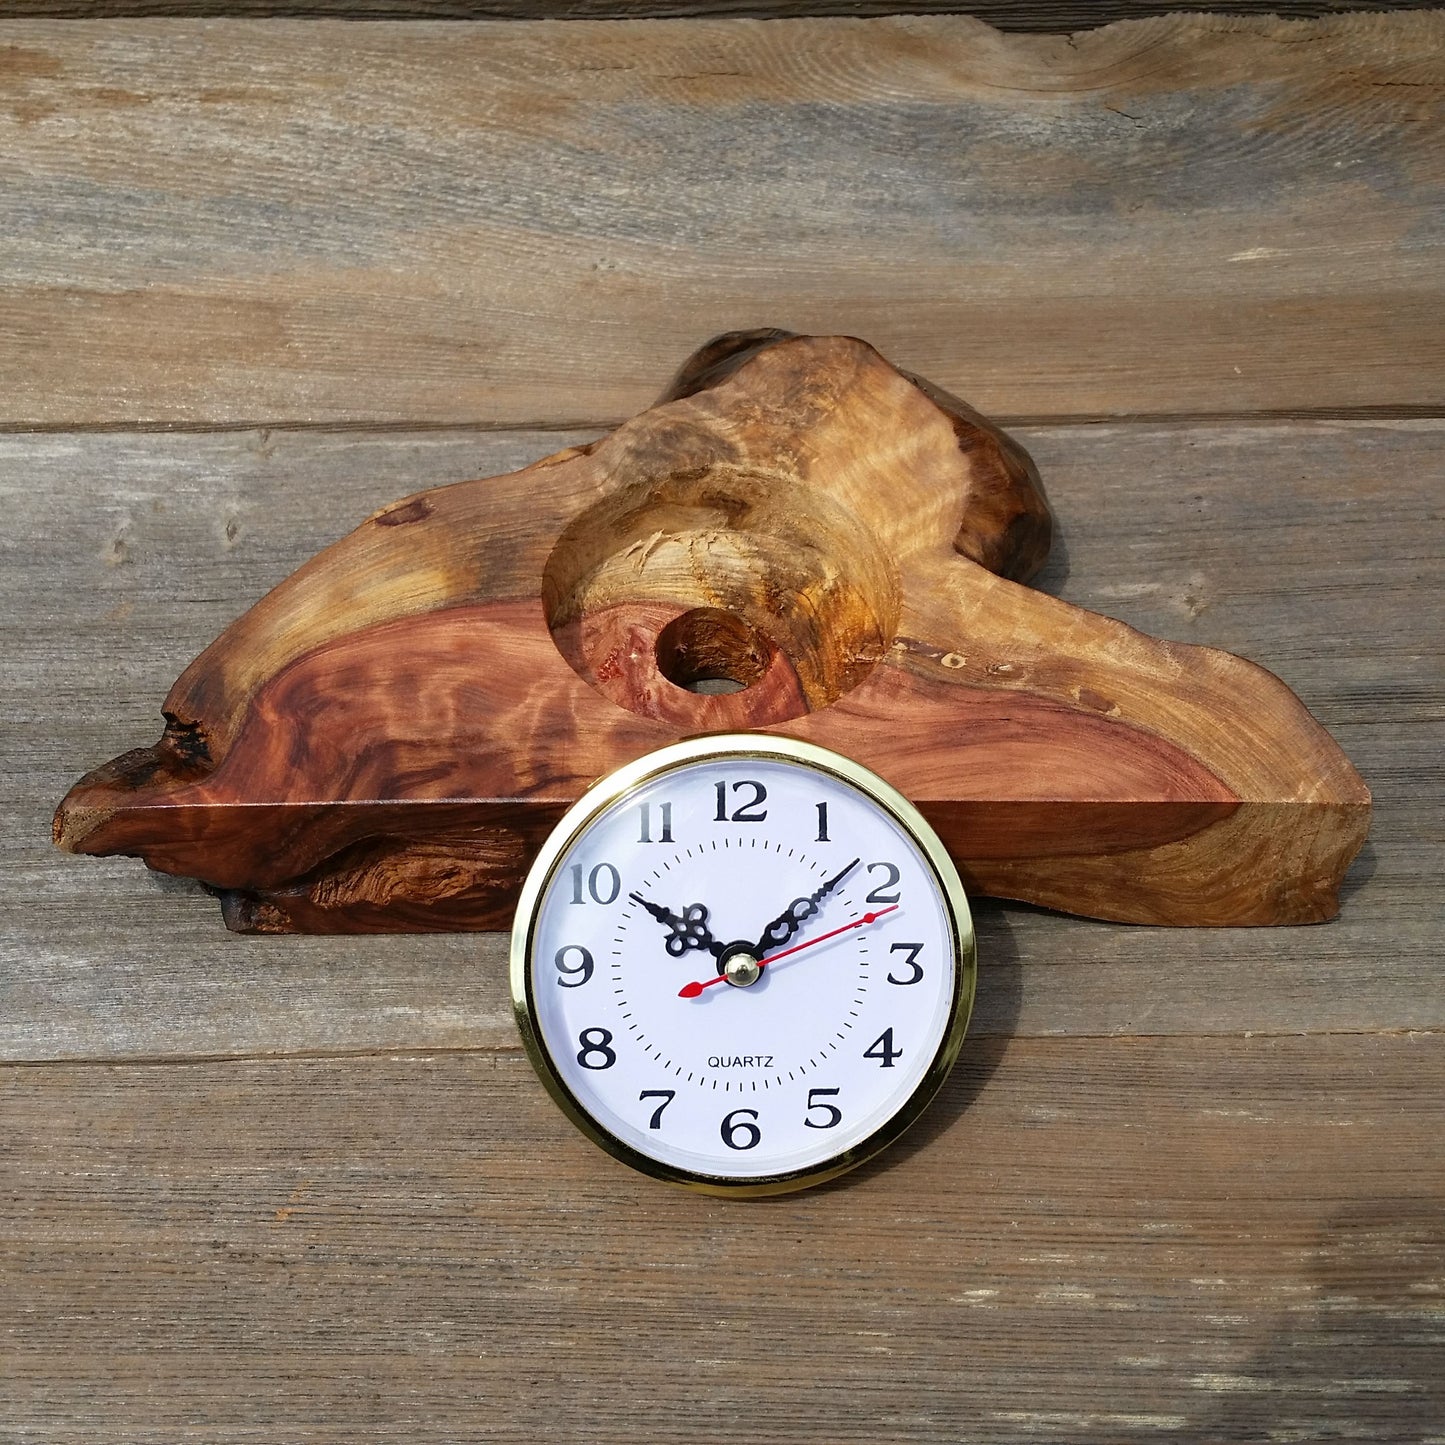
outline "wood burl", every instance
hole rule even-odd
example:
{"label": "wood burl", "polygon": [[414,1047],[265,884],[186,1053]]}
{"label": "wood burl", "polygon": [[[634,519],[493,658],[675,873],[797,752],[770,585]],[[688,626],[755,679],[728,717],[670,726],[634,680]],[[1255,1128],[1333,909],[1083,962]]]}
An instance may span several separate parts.
{"label": "wood burl", "polygon": [[807,739],[855,758],[912,798],[942,837],[971,890],[1101,918],[1180,925],[1307,923],[1333,916],[1342,875],[1368,832],[1370,796],[1344,754],[1277,677],[1236,655],[1161,640],[1029,588],[1050,547],[1051,519],[1030,457],[966,405],[892,366],[862,340],[767,331],[722,336],[692,356],[660,402],[589,446],[570,448],[513,474],[428,490],[380,511],[265,596],[185,669],[165,702],[165,735],[85,776],[58,807],[55,840],[76,853],[140,855],[153,869],[200,878],[220,894],[227,925],[240,931],[355,932],[505,927],[533,853],[565,808],[598,776],[684,734],[755,728]]}

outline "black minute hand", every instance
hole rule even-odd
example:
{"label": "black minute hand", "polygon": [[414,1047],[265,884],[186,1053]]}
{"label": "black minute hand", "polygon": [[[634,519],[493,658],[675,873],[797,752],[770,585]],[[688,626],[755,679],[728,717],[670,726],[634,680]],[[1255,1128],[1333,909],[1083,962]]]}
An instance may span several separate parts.
{"label": "black minute hand", "polygon": [[781,947],[792,939],[805,922],[818,913],[820,902],[837,887],[861,860],[856,858],[811,895],[796,899],[774,920],[764,929],[756,948],[756,957],[761,961],[767,953]]}
{"label": "black minute hand", "polygon": [[663,945],[670,956],[679,957],[691,949],[707,950],[717,957],[724,947],[714,939],[708,926],[709,909],[701,904],[687,904],[681,915],[675,914],[666,908],[633,892],[628,897],[671,930]]}

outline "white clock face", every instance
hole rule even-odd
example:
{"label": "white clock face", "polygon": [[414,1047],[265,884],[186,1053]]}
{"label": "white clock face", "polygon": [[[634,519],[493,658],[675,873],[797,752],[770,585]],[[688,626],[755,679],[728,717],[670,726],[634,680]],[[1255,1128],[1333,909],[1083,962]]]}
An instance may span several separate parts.
{"label": "white clock face", "polygon": [[789,1187],[858,1162],[900,1132],[935,1092],[956,1052],[972,994],[972,933],[956,875],[931,830],[903,799],[854,764],[810,746],[751,737],[680,744],[627,769],[565,818],[528,879],[514,941],[514,992],[538,1069],[569,1113],[600,1142],[639,1167],[685,1182]]}

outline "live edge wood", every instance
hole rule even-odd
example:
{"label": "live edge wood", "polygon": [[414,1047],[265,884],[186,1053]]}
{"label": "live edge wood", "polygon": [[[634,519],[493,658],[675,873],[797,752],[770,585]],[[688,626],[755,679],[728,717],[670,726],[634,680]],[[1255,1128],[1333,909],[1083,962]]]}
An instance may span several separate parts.
{"label": "live edge wood", "polygon": [[[1157,640],[1026,586],[1048,554],[1052,521],[1033,464],[1023,450],[958,400],[895,368],[861,340],[760,331],[720,337],[689,360],[661,402],[591,445],[570,448],[511,475],[423,492],[383,509],[263,598],[184,671],[165,703],[165,736],[88,774],[58,808],[55,840],[75,852],[136,854],[160,871],[198,877],[220,892],[228,925],[247,931],[354,932],[504,926],[532,853],[565,807],[597,776],[680,735],[761,728],[810,739],[859,759],[914,799],[941,834],[973,890],[1103,918],[1171,924],[1275,924],[1332,917],[1340,880],[1367,833],[1370,796],[1344,755],[1279,679],[1232,654]],[[695,692],[698,681],[725,678],[745,686],[734,693]]]}

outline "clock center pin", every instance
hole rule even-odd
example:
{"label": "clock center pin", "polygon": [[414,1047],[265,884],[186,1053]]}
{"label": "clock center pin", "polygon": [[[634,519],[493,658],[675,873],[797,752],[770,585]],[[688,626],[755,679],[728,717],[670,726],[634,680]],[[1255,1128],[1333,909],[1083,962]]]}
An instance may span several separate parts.
{"label": "clock center pin", "polygon": [[762,972],[761,964],[751,953],[741,950],[727,957],[722,968],[723,975],[729,984],[739,987],[747,987],[757,982]]}

